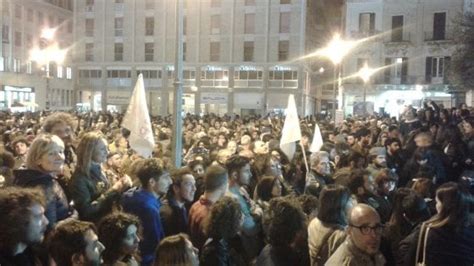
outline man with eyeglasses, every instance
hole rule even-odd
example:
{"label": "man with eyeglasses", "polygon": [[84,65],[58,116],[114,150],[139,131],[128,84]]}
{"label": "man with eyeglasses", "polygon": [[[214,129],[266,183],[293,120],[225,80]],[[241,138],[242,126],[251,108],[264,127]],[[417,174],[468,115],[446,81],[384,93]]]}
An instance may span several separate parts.
{"label": "man with eyeglasses", "polygon": [[357,204],[351,211],[349,218],[349,225],[347,229],[348,236],[346,240],[327,261],[325,265],[332,266],[341,265],[362,266],[378,266],[385,265],[385,259],[379,250],[383,228],[378,214],[376,210],[370,206],[365,204]]}

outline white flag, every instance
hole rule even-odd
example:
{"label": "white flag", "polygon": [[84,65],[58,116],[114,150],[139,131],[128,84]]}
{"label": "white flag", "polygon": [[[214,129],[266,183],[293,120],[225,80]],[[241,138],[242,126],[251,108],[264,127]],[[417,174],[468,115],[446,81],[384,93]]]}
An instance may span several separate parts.
{"label": "white flag", "polygon": [[132,149],[145,158],[151,157],[155,144],[146,99],[144,83],[142,74],[140,74],[135,87],[126,113],[121,126],[131,131],[128,141]]}
{"label": "white flag", "polygon": [[280,142],[280,147],[283,152],[287,155],[290,160],[293,158],[296,148],[296,144],[295,142],[301,140],[301,133],[299,120],[295,103],[294,96],[289,94],[288,105],[286,112],[286,116],[282,132],[282,136]]}
{"label": "white flag", "polygon": [[317,123],[316,122],[313,139],[310,147],[310,151],[313,153],[320,151],[320,150],[323,145],[323,141],[320,129]]}

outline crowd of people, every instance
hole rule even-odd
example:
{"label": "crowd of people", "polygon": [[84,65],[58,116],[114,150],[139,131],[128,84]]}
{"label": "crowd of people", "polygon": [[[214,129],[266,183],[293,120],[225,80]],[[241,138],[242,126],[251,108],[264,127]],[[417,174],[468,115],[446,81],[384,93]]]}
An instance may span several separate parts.
{"label": "crowd of people", "polygon": [[[474,265],[474,117],[466,105],[445,109],[428,100],[419,110],[408,105],[398,118],[379,115],[349,117],[337,126],[329,119],[310,117],[300,118],[301,138],[293,154],[286,154],[279,146],[285,118],[281,115],[253,116],[186,115],[183,121],[183,158],[181,167],[172,166],[171,155],[172,124],[171,117],[151,117],[156,144],[151,158],[142,158],[130,147],[127,138],[131,132],[121,127],[122,115],[115,113],[81,113],[53,112],[0,114],[0,131],[2,138],[0,152],[0,266],[19,265],[146,265],[210,265],[289,265]],[[324,145],[316,151],[311,148],[316,122],[321,130]]]}

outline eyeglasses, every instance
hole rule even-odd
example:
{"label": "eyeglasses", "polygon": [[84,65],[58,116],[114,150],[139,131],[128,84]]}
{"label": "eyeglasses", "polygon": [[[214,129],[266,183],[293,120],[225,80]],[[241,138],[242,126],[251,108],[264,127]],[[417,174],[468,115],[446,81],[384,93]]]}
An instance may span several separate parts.
{"label": "eyeglasses", "polygon": [[367,225],[358,226],[350,224],[348,225],[350,226],[359,229],[362,234],[365,235],[369,235],[372,230],[375,234],[381,234],[384,228],[384,225],[382,224],[378,224],[372,227]]}

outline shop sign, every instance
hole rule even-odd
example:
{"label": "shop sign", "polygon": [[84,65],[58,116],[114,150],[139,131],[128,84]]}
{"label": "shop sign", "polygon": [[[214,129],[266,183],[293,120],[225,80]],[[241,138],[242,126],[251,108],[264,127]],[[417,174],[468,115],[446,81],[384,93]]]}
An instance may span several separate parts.
{"label": "shop sign", "polygon": [[227,104],[228,102],[228,97],[226,93],[201,93],[201,103],[204,104]]}

